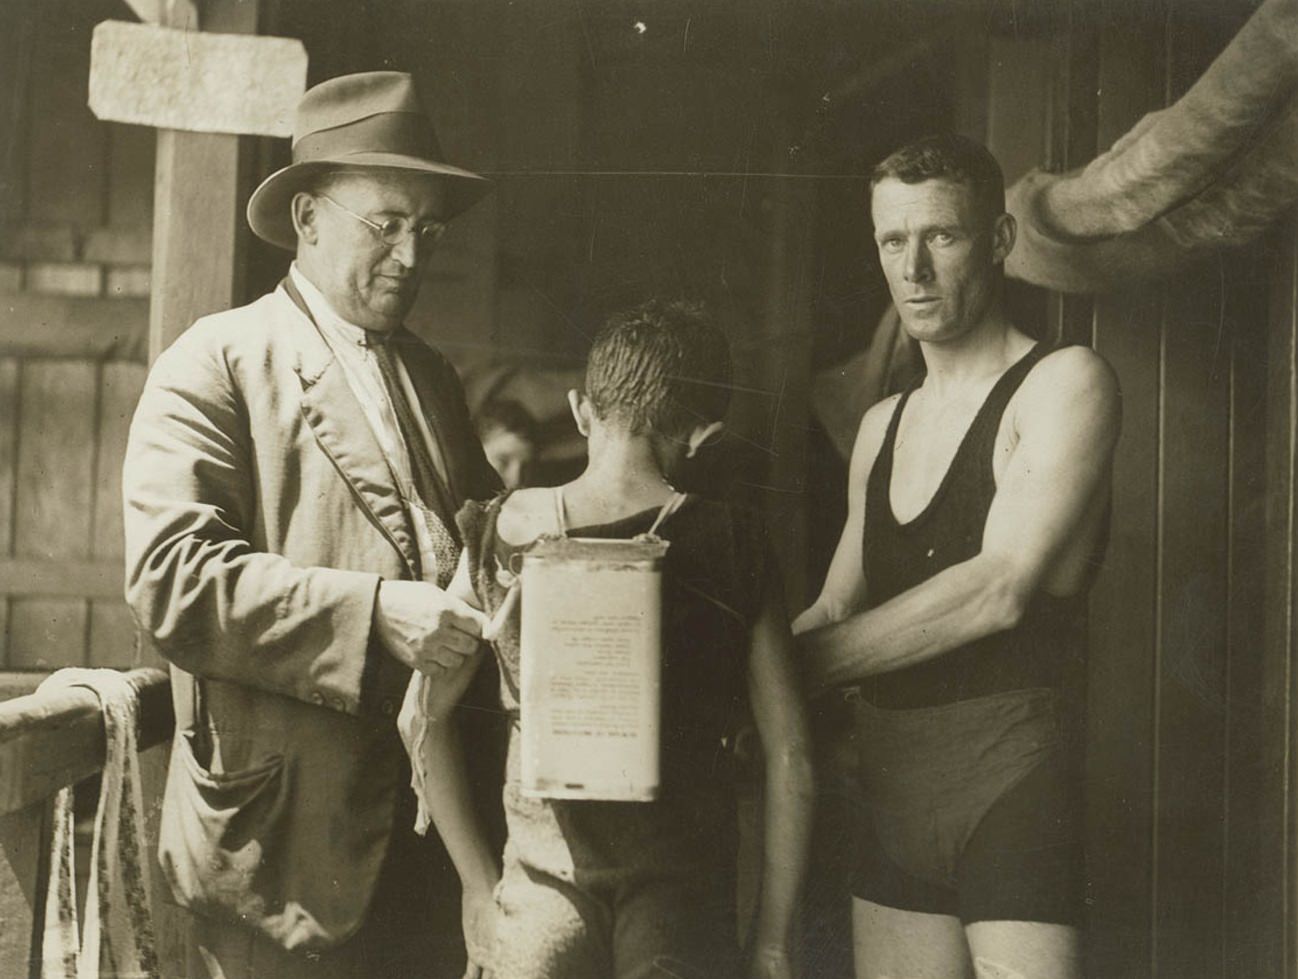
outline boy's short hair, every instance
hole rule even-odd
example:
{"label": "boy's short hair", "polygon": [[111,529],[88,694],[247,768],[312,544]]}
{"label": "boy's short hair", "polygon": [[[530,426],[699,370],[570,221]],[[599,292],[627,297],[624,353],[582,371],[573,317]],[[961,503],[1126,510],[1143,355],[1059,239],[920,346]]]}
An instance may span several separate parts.
{"label": "boy's short hair", "polygon": [[696,427],[723,419],[730,400],[731,361],[728,341],[700,302],[653,299],[631,310],[613,315],[597,335],[587,361],[584,389],[598,418],[617,421],[634,434],[647,432],[667,436],[682,436]]}
{"label": "boy's short hair", "polygon": [[989,217],[997,217],[1005,212],[1005,192],[1003,171],[993,155],[980,142],[955,134],[942,134],[923,138],[896,150],[875,166],[870,177],[870,193],[885,179],[896,179],[907,184],[916,184],[927,180],[938,179],[961,184],[971,189],[976,201]]}

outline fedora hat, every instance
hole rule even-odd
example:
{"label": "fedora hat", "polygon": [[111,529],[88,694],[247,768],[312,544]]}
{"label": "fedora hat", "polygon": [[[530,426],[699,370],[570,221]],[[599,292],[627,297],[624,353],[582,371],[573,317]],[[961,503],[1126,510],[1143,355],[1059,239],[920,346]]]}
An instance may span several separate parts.
{"label": "fedora hat", "polygon": [[392,71],[376,71],[339,76],[312,87],[303,96],[296,111],[292,149],[292,164],[268,176],[253,193],[247,207],[247,220],[254,233],[272,244],[292,251],[297,246],[289,207],[294,194],[308,189],[316,178],[333,170],[358,168],[423,173],[440,181],[446,196],[441,218],[448,219],[469,207],[490,189],[491,183],[479,175],[441,162],[442,153],[434,130],[419,101],[411,74]]}

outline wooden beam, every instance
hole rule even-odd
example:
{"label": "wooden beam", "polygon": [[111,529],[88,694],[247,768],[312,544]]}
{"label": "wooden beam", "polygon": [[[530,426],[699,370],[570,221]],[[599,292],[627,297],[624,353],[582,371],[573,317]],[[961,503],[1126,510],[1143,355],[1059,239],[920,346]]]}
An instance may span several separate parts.
{"label": "wooden beam", "polygon": [[307,54],[299,39],[219,33],[107,20],[95,26],[91,48],[89,105],[99,120],[190,131],[286,137],[292,136],[294,107],[305,90]]}
{"label": "wooden beam", "polygon": [[119,561],[46,560],[31,558],[0,558],[0,596],[61,597],[121,600],[123,595],[123,564]]}
{"label": "wooden beam", "polygon": [[[59,789],[88,777],[104,767],[106,744],[99,699],[89,688],[72,687],[59,691],[20,697],[0,704],[0,785],[0,816],[16,812],[47,799]],[[167,674],[157,669],[130,670],[128,676],[139,692],[138,745],[141,751],[170,739],[175,725]]]}
{"label": "wooden beam", "polygon": [[0,226],[0,259],[11,261],[73,262],[78,261],[127,265],[147,265],[152,257],[151,234],[149,226],[106,226],[88,230],[65,224],[46,224],[13,223]]}
{"label": "wooden beam", "polygon": [[148,301],[136,298],[98,298],[55,296],[26,293],[0,294],[0,356],[89,359],[102,361],[117,360],[144,362],[148,349]]}

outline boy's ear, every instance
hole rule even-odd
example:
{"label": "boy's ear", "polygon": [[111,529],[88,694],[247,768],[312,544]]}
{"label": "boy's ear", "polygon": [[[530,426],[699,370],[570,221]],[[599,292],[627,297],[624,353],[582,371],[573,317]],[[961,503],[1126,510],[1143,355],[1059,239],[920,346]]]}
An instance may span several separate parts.
{"label": "boy's ear", "polygon": [[686,458],[693,458],[701,448],[711,441],[717,438],[724,429],[724,421],[715,421],[707,425],[698,426],[692,430],[687,440]]}
{"label": "boy's ear", "polygon": [[589,402],[582,393],[575,389],[571,389],[566,393],[571,412],[578,430],[583,437],[589,437],[590,431],[590,424],[589,413],[590,409]]}

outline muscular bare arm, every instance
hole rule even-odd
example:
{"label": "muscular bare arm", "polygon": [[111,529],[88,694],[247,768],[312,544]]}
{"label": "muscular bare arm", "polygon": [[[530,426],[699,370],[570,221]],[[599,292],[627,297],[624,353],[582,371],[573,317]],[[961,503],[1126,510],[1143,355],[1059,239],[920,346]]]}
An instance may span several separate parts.
{"label": "muscular bare arm", "polygon": [[1114,374],[1096,354],[1082,348],[1069,348],[1050,355],[1033,370],[1014,399],[1017,443],[1000,477],[984,530],[982,549],[976,557],[953,566],[875,608],[800,636],[811,690],[847,683],[928,660],[966,643],[1015,626],[1032,596],[1044,586],[1052,569],[1107,490],[1112,454],[1120,426],[1120,398]]}

